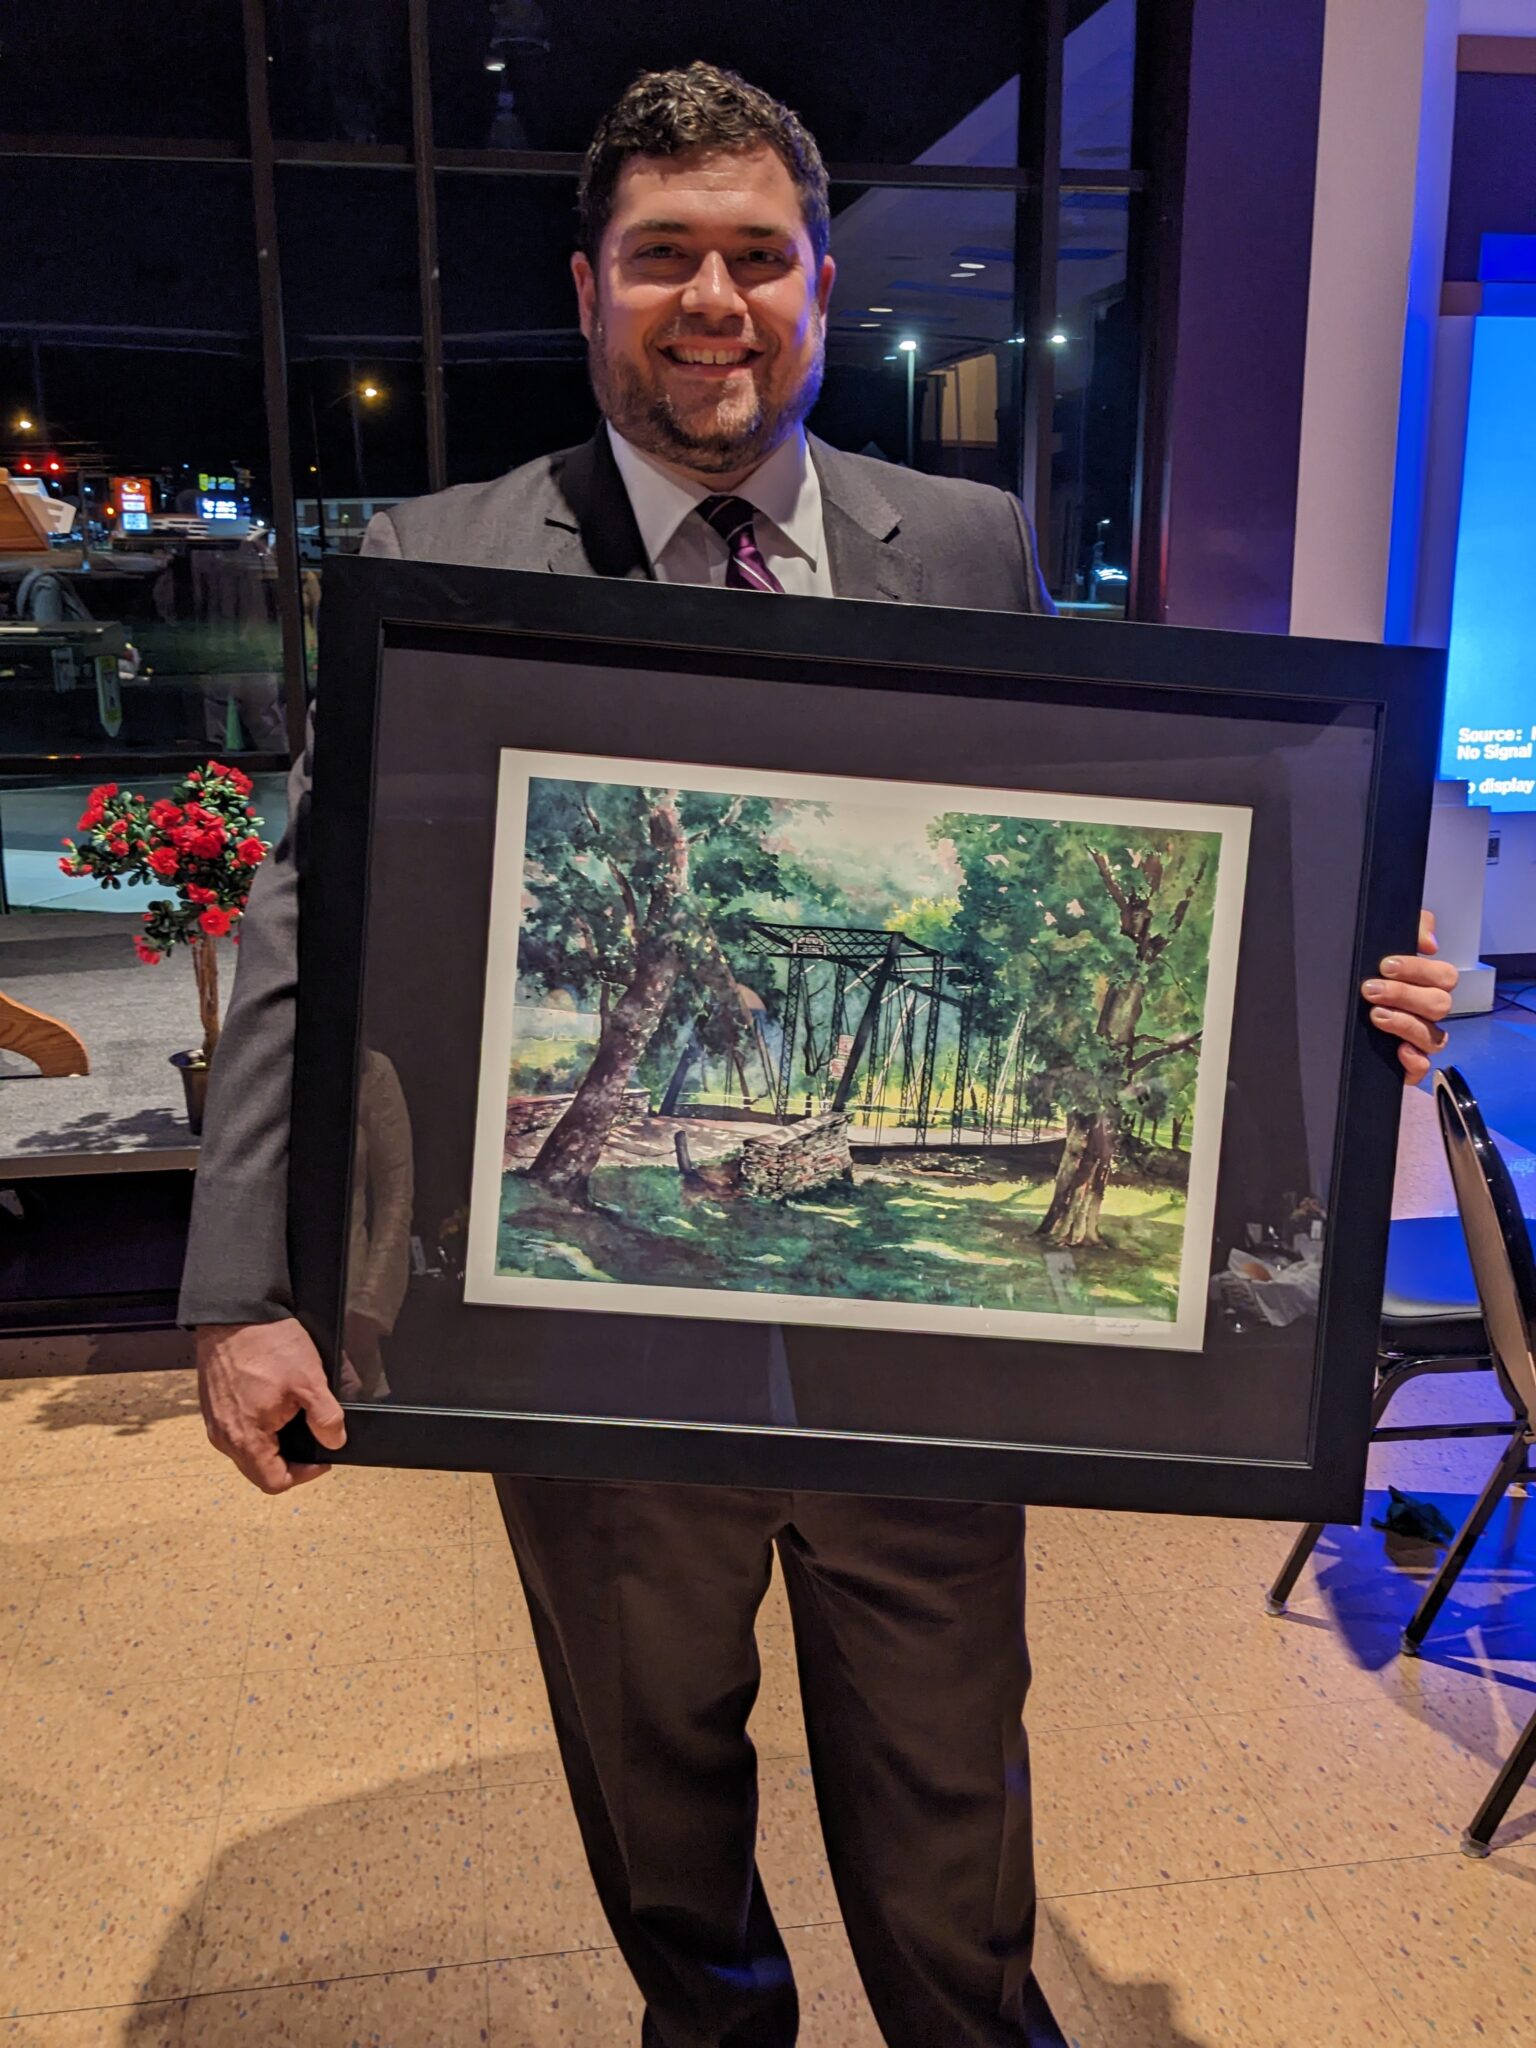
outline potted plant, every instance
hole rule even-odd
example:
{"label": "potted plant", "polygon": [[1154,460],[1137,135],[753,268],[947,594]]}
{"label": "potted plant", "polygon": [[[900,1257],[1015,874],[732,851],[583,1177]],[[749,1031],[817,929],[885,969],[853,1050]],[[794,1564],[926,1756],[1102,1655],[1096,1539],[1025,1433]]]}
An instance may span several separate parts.
{"label": "potted plant", "polygon": [[92,875],[106,888],[117,889],[125,883],[173,883],[175,897],[152,900],[133,942],[140,961],[157,965],[175,945],[186,945],[191,953],[203,1034],[202,1047],[169,1056],[182,1075],[189,1124],[194,1134],[201,1131],[209,1068],[220,1032],[217,940],[231,935],[238,944],[238,928],[256,871],[271,849],[256,830],[263,821],[250,809],[251,779],[239,769],[212,762],[190,772],[167,797],[152,799],[122,791],[115,782],[95,787],[79,822],[80,842],[66,838],[61,870],[72,877]]}

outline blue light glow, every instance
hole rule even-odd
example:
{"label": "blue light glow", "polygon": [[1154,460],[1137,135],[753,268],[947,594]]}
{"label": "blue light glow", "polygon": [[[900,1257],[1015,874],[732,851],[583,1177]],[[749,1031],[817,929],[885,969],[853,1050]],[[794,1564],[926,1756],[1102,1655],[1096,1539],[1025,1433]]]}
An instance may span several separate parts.
{"label": "blue light glow", "polygon": [[1475,324],[1448,660],[1447,701],[1440,772],[1471,783],[1472,799],[1496,810],[1536,810],[1536,319],[1484,314]]}

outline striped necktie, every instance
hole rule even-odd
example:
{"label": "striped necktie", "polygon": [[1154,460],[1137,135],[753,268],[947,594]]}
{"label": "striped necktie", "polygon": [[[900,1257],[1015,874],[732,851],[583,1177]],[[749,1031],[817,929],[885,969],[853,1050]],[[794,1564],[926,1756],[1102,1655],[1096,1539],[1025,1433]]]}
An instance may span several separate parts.
{"label": "striped necktie", "polygon": [[764,560],[755,535],[753,506],[742,497],[731,495],[714,495],[703,500],[696,508],[699,515],[717,534],[726,545],[729,556],[725,581],[728,588],[783,594],[783,587]]}

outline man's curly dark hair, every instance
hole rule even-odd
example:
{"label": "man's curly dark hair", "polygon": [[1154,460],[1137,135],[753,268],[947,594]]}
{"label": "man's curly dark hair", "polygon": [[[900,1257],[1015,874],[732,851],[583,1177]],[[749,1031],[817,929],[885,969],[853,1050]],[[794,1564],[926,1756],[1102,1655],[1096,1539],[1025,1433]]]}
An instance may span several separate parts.
{"label": "man's curly dark hair", "polygon": [[744,151],[766,144],[779,155],[793,179],[818,265],[828,250],[830,227],[827,172],[816,142],[793,111],[730,71],[700,61],[682,69],[640,74],[600,120],[585,159],[578,194],[578,245],[595,266],[623,165],[633,156],[670,157],[701,149]]}

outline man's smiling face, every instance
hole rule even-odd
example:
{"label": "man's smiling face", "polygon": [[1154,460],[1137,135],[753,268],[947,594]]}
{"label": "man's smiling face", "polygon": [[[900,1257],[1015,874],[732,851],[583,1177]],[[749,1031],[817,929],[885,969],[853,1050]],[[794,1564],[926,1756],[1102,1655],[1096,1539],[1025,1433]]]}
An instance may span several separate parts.
{"label": "man's smiling face", "polygon": [[805,417],[821,388],[825,317],[835,270],[829,257],[817,263],[793,180],[779,155],[766,145],[746,152],[699,151],[672,158],[633,157],[622,170],[595,269],[583,253],[572,258],[594,389],[606,419],[634,445],[679,469],[726,488],[744,479]]}

